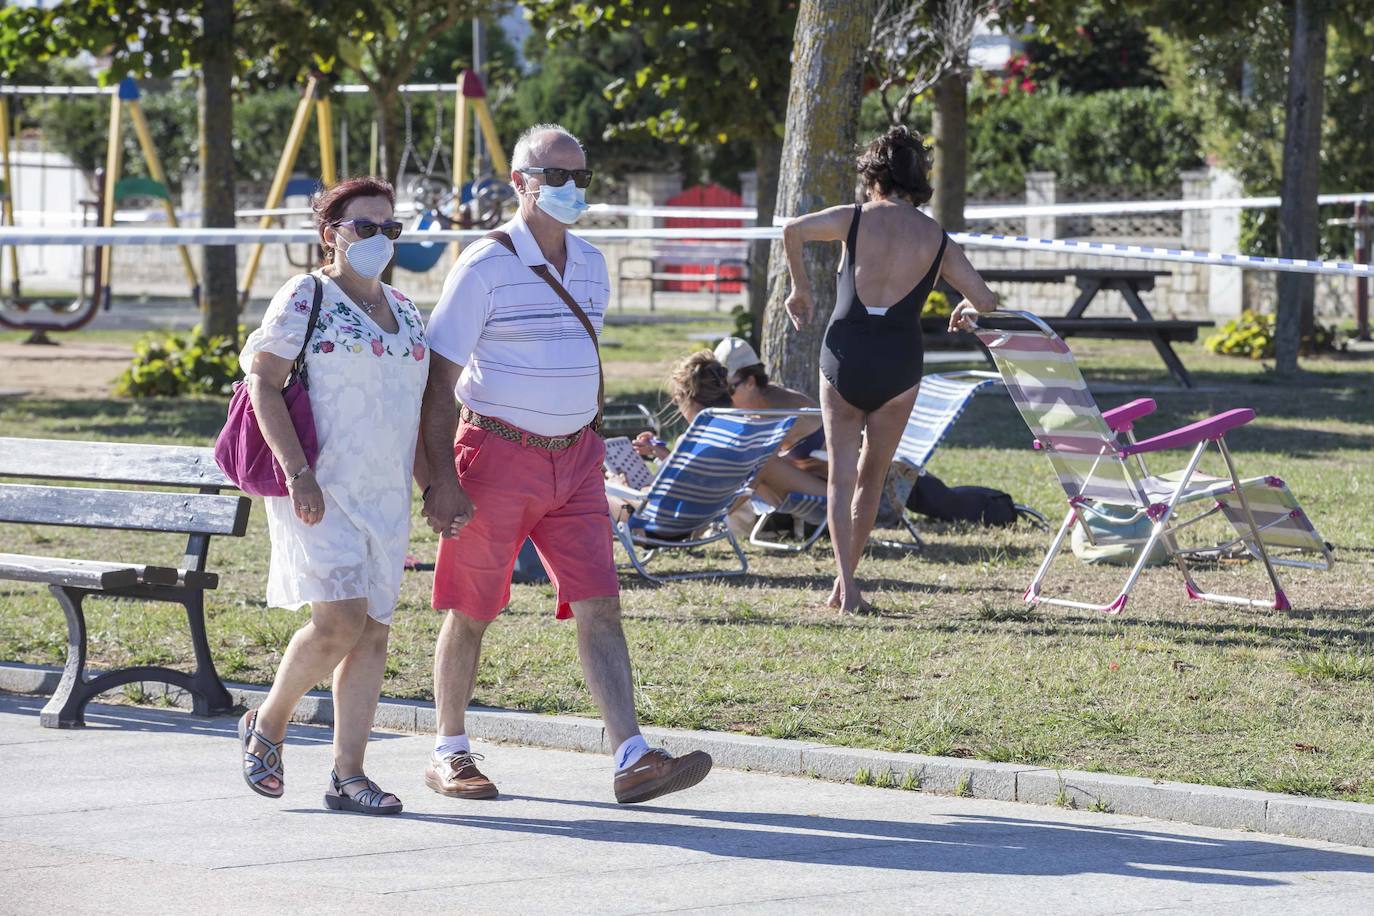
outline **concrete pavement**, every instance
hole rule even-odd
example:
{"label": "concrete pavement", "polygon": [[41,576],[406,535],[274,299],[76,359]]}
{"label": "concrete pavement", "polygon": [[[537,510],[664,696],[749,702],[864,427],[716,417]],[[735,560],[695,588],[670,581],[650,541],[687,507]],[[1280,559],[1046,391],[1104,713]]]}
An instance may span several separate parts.
{"label": "concrete pavement", "polygon": [[1358,913],[1374,910],[1374,850],[1176,824],[1155,820],[717,769],[700,787],[644,806],[620,807],[611,802],[610,764],[603,755],[478,744],[504,796],[488,802],[450,800],[428,792],[421,780],[429,738],[379,733],[369,752],[369,774],[407,803],[400,818],[371,818],[327,812],[320,803],[331,759],[327,727],[293,725],[286,755],[288,794],[279,802],[250,794],[237,773],[233,718],[197,719],[177,710],[92,705],[86,730],[47,731],[36,724],[41,699],[0,695],[0,769],[11,781],[0,818],[0,913],[177,912],[373,912],[554,913],[742,912],[1121,913],[1149,912]]}

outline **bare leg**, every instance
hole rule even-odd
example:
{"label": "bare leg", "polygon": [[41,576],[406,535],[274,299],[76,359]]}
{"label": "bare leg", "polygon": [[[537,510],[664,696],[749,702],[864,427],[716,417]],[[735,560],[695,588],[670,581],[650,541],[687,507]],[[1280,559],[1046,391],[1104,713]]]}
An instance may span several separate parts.
{"label": "bare leg", "polygon": [[434,676],[438,734],[452,736],[465,734],[465,711],[474,693],[477,667],[480,656],[482,639],[490,621],[476,620],[459,611],[450,611],[446,615],[437,640],[434,669]]}
{"label": "bare leg", "polygon": [[853,578],[858,556],[854,553],[853,520],[853,506],[858,477],[860,441],[864,423],[864,413],[843,399],[822,375],[820,383],[822,414],[830,463],[827,484],[827,515],[831,541],[837,565],[837,579],[828,603],[845,611],[857,610],[861,599]]}
{"label": "bare leg", "polygon": [[859,461],[858,482],[852,510],[853,514],[852,550],[856,561],[862,556],[875,523],[884,485],[892,460],[908,421],[919,389],[919,385],[894,398],[866,417],[864,442]]}
{"label": "bare leg", "polygon": [[826,479],[809,473],[790,462],[777,457],[771,457],[764,465],[755,481],[755,491],[760,497],[776,506],[791,493],[819,496],[826,494]]}
{"label": "bare leg", "polygon": [[632,670],[622,625],[619,598],[605,597],[575,602],[571,605],[577,627],[579,654],[587,683],[600,712],[613,748],[618,748],[625,740],[640,734],[634,703]]}
{"label": "bare leg", "polygon": [[[311,603],[311,620],[293,635],[267,698],[257,712],[256,728],[272,741],[279,742],[284,738],[291,713],[305,693],[325,678],[358,643],[367,622],[367,598]],[[269,778],[262,783],[266,789],[277,790],[277,779]],[[258,754],[265,750],[255,740],[251,745]]]}
{"label": "bare leg", "polygon": [[369,617],[366,621],[362,635],[353,649],[335,668],[333,679],[334,711],[334,759],[336,771],[342,779],[364,773],[363,760],[377,705],[385,669],[389,627]]}

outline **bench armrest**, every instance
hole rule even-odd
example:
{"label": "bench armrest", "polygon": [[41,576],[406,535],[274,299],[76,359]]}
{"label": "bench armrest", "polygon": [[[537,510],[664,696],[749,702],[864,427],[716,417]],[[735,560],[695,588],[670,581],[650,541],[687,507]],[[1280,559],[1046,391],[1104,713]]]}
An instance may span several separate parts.
{"label": "bench armrest", "polygon": [[1156,411],[1156,402],[1152,399],[1145,398],[1136,400],[1103,412],[1102,417],[1110,428],[1115,432],[1131,430],[1134,420]]}
{"label": "bench armrest", "polygon": [[1230,430],[1243,425],[1254,419],[1254,410],[1247,408],[1238,408],[1221,413],[1212,417],[1136,443],[1124,446],[1120,453],[1125,456],[1191,446],[1207,440],[1218,440]]}

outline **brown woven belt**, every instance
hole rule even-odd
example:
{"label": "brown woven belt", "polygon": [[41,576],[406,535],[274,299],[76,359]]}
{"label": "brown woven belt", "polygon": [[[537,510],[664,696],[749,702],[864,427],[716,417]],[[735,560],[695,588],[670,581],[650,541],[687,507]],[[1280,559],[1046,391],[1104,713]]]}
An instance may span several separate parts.
{"label": "brown woven belt", "polygon": [[563,450],[577,443],[587,427],[565,436],[547,437],[526,432],[495,418],[479,414],[464,405],[460,412],[460,419],[468,424],[491,432],[506,440],[519,443],[525,446],[553,450]]}

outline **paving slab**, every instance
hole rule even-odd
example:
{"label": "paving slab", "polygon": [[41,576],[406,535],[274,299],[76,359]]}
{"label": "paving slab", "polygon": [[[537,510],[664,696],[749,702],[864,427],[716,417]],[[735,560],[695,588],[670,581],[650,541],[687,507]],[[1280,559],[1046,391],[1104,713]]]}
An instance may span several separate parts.
{"label": "paving slab", "polygon": [[[320,801],[331,763],[330,730],[324,726],[292,725],[286,751],[287,796],[279,801],[257,797],[241,782],[233,718],[199,719],[179,710],[92,705],[85,730],[49,731],[38,726],[39,698],[0,696],[0,768],[24,779],[0,812],[0,912],[91,913],[139,911],[233,913],[445,912],[482,913],[846,912],[885,913],[1353,913],[1369,911],[1374,895],[1374,849],[1173,823],[1124,813],[1098,813],[718,768],[699,787],[640,806],[615,805],[607,755],[477,742],[483,769],[498,782],[503,794],[493,801],[457,801],[428,792],[421,776],[431,744],[427,737],[378,732],[369,750],[369,775],[407,804],[399,818],[370,818],[325,811]],[[745,767],[751,754],[774,753],[755,743],[739,753]],[[807,755],[812,747],[784,745],[778,753]]]}

